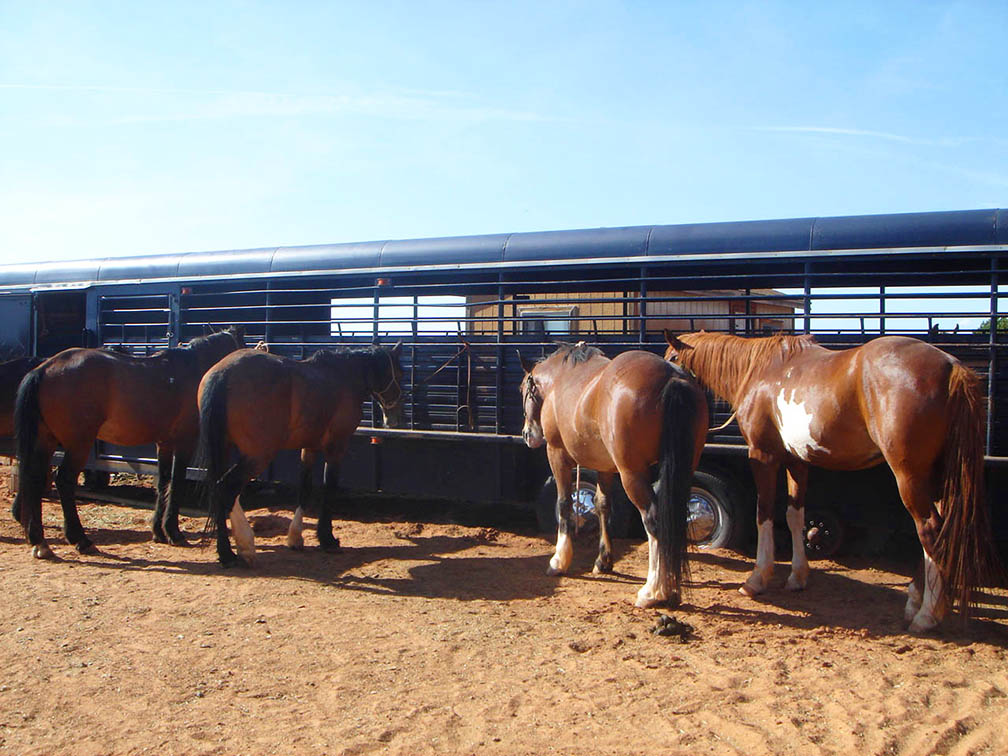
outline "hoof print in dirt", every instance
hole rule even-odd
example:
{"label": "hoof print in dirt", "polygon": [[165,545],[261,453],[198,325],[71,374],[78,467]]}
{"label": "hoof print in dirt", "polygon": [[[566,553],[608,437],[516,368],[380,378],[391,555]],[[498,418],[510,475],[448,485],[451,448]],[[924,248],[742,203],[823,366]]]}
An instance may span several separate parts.
{"label": "hoof print in dirt", "polygon": [[687,642],[694,636],[694,628],[687,623],[681,622],[671,615],[660,613],[659,612],[655,626],[651,629],[652,634],[661,636],[672,637],[677,637],[683,643]]}

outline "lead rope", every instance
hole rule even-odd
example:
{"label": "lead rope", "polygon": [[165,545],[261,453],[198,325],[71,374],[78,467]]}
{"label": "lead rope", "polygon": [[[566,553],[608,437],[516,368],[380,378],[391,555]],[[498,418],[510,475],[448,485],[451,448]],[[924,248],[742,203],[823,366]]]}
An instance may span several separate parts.
{"label": "lead rope", "polygon": [[[576,470],[574,500],[580,503],[579,497],[580,493],[581,467],[578,463]],[[580,517],[575,516],[575,535],[579,534],[580,526]]]}

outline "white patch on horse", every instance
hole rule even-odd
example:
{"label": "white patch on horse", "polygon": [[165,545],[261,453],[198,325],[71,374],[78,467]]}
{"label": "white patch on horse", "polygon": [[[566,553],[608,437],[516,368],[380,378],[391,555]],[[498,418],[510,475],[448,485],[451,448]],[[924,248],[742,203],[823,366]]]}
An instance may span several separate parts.
{"label": "white patch on horse", "polygon": [[813,436],[811,428],[813,415],[806,411],[805,402],[794,402],[794,389],[789,400],[785,398],[785,389],[782,388],[777,398],[776,403],[778,414],[778,425],[782,441],[790,452],[805,461],[809,461],[811,452],[826,452],[825,448],[819,444]]}

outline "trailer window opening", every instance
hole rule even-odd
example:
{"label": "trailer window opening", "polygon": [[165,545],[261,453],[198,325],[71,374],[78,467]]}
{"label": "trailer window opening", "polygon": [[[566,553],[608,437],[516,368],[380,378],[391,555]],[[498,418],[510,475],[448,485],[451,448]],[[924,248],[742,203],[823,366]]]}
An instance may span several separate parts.
{"label": "trailer window opening", "polygon": [[[379,336],[411,335],[415,332],[430,335],[454,335],[465,331],[467,309],[465,297],[446,295],[428,295],[419,297],[402,296],[380,297],[378,301],[377,331]],[[334,298],[330,300],[330,335],[334,337],[370,336],[374,333],[375,319],[375,303],[373,297],[344,299]]]}

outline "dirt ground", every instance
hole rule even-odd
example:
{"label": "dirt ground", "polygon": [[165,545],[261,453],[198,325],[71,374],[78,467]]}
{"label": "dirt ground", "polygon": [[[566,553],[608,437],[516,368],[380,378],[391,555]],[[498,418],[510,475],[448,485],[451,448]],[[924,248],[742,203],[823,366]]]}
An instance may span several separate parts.
{"label": "dirt ground", "polygon": [[[591,576],[595,545],[580,540],[572,576],[556,579],[544,575],[551,546],[526,521],[401,502],[356,500],[336,524],[343,552],[324,554],[308,530],[303,554],[283,547],[288,511],[250,510],[260,552],[254,570],[220,570],[211,544],[182,549],[150,542],[145,511],[108,505],[82,504],[81,518],[102,554],[82,557],[60,540],[58,504],[44,503],[47,532],[60,561],[35,561],[8,513],[9,498],[1,485],[0,556],[6,600],[0,616],[0,751],[24,754],[502,753],[669,754],[996,754],[1008,751],[1008,594],[995,591],[967,632],[951,624],[923,639],[904,634],[902,614],[909,564],[872,559],[815,562],[809,589],[797,595],[782,590],[789,566],[779,562],[774,589],[757,601],[735,591],[751,564],[735,552],[700,552],[693,563],[696,586],[673,614],[696,628],[688,642],[652,634],[657,612],[634,609],[632,601],[646,571],[646,548],[638,542],[618,541],[615,574]],[[203,521],[186,517],[182,527],[195,538]]]}

